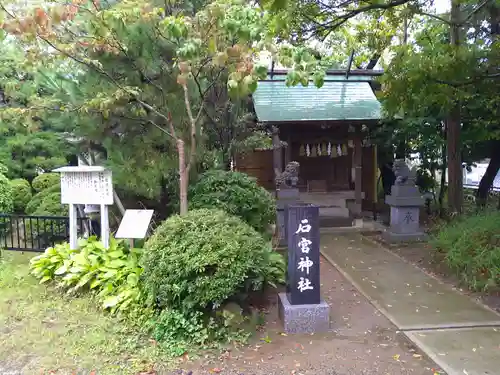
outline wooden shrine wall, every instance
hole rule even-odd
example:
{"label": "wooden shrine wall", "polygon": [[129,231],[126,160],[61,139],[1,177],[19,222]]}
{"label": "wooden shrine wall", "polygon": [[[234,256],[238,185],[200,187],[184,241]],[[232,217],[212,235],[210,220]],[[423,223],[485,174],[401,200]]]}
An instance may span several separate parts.
{"label": "wooden shrine wall", "polygon": [[[346,190],[354,190],[354,183],[352,174],[353,150],[353,142],[349,141],[348,127],[344,125],[334,129],[322,129],[318,127],[302,126],[280,127],[280,138],[292,146],[287,150],[283,150],[282,158],[284,167],[287,160],[300,162],[299,187],[302,191],[306,191],[307,181],[316,180],[326,180],[327,191]],[[274,190],[273,150],[257,150],[239,155],[235,158],[235,169],[255,177],[260,185],[269,190]],[[362,160],[362,190],[365,194],[364,204],[369,210],[376,197],[375,187],[376,183],[375,146],[363,147]],[[313,157],[311,149],[308,157],[303,147],[307,144],[312,145],[321,145],[321,155],[318,155],[317,147]],[[338,151],[327,153],[328,143],[333,147],[340,146],[340,156]]]}
{"label": "wooden shrine wall", "polygon": [[238,154],[235,158],[235,167],[237,171],[245,173],[252,177],[256,178],[259,185],[269,190],[275,190],[273,164],[273,155],[272,150],[257,150],[252,152],[247,152],[243,154]]}

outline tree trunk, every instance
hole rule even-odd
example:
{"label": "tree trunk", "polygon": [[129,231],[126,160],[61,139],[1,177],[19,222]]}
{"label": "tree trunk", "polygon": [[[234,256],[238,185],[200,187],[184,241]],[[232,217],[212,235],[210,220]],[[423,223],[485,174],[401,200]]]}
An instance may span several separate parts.
{"label": "tree trunk", "polygon": [[[463,187],[460,145],[461,128],[460,103],[455,103],[454,107],[451,111],[447,120],[447,147],[448,181],[448,204],[451,214],[457,213],[461,213],[463,197]],[[459,0],[452,0],[451,10],[450,42],[454,49],[454,54],[456,55],[460,44],[459,33],[459,28],[458,24],[460,20],[460,4]]]}
{"label": "tree trunk", "polygon": [[188,175],[188,171],[186,167],[185,152],[185,145],[183,140],[177,139],[177,144],[179,163],[179,186],[180,208],[180,215],[185,215],[188,211],[188,181],[189,177]]}
{"label": "tree trunk", "polygon": [[[446,179],[447,161],[446,163],[447,156],[446,143],[445,141],[444,143],[441,152],[441,172],[440,185],[439,196],[438,200],[440,216],[442,217],[444,216],[443,207],[443,203],[446,191]],[[444,136],[446,142],[446,138],[447,128],[446,123],[445,122]]]}
{"label": "tree trunk", "polygon": [[493,141],[491,147],[491,158],[485,173],[481,179],[478,189],[476,192],[476,201],[477,205],[483,207],[487,204],[488,194],[493,185],[495,177],[500,169],[500,141]]}

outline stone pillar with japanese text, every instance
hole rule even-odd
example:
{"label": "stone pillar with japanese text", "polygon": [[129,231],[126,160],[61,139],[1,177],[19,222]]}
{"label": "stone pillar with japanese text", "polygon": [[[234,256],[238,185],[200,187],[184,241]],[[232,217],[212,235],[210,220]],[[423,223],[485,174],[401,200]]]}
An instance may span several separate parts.
{"label": "stone pillar with japanese text", "polygon": [[391,189],[391,194],[386,196],[385,202],[390,206],[390,226],[388,230],[383,233],[383,238],[387,241],[393,243],[425,240],[428,236],[421,230],[419,222],[420,214],[420,208],[426,203],[418,188],[415,184],[416,174],[414,170],[410,170],[405,161],[401,159],[397,159],[394,163],[393,169],[397,179]]}
{"label": "stone pillar with japanese text", "polygon": [[287,288],[286,293],[279,293],[279,313],[286,333],[308,333],[328,331],[330,326],[329,313],[329,305],[321,299],[320,290],[320,256],[319,207],[305,204],[288,205],[285,209],[285,218],[288,252]]}

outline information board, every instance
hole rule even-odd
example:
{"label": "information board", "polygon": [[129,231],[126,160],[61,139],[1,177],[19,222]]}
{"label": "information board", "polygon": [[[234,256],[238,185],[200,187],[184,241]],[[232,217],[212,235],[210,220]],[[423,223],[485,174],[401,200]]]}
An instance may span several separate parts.
{"label": "information board", "polygon": [[61,173],[61,203],[66,204],[84,204],[109,205],[113,204],[112,172],[101,167],[65,167],[55,170]]}
{"label": "information board", "polygon": [[128,209],[130,210],[126,210],[119,227],[116,233],[115,238],[137,239],[141,239],[145,238],[153,215],[154,210],[132,210]]}

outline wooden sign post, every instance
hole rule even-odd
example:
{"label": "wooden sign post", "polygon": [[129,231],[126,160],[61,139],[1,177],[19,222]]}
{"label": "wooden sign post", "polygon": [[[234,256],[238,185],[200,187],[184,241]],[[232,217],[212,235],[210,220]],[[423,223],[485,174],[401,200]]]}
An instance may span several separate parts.
{"label": "wooden sign post", "polygon": [[100,166],[79,166],[77,167],[65,167],[59,168],[53,171],[61,173],[61,204],[69,204],[70,236],[70,249],[78,249],[77,238],[78,238],[77,227],[77,212],[76,205],[83,205],[87,204],[100,206],[101,222],[101,241],[105,248],[109,248],[109,240],[110,236],[108,206],[113,204],[113,195],[112,172]]}

